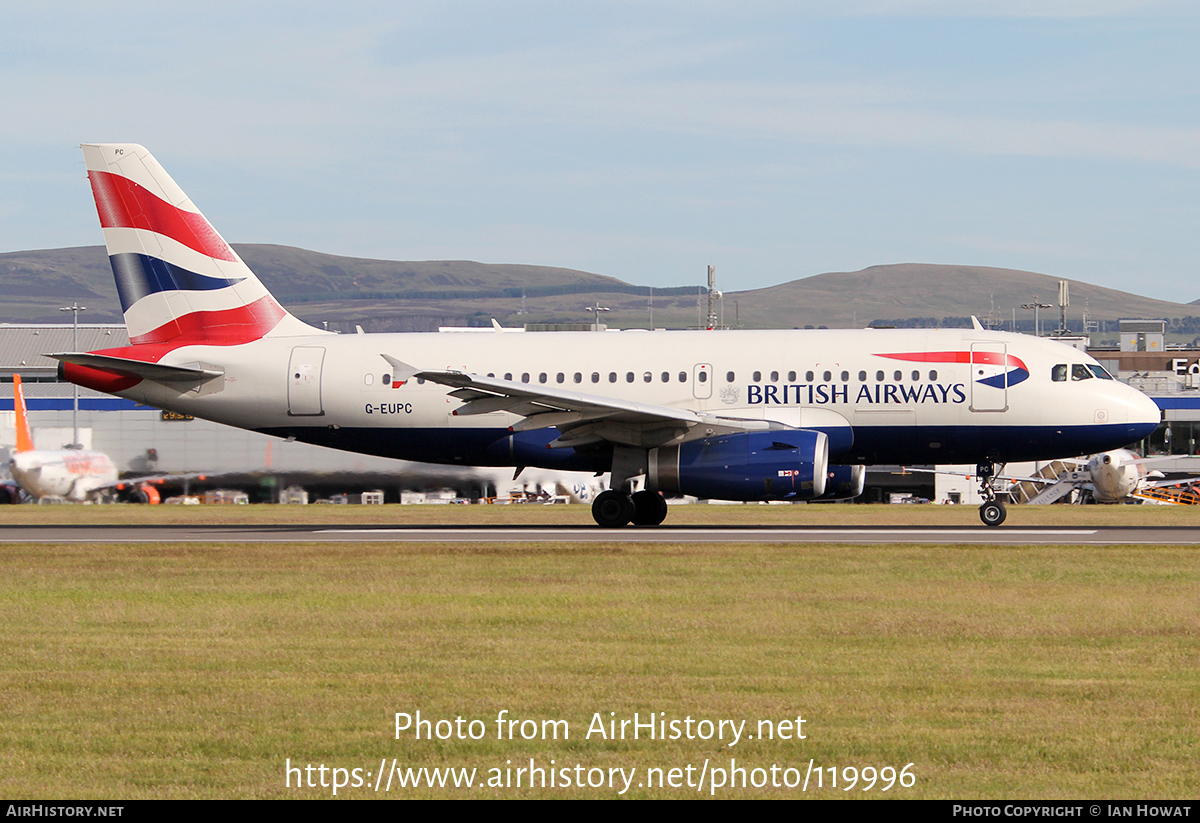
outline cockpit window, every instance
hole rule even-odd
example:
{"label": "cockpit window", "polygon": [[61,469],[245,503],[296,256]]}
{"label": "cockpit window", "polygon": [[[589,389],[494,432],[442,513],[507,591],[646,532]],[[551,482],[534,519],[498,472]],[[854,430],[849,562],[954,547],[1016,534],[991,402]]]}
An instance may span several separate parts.
{"label": "cockpit window", "polygon": [[1090,379],[1094,376],[1085,364],[1073,364],[1071,370],[1071,377],[1073,381],[1077,381]]}
{"label": "cockpit window", "polygon": [[1093,374],[1098,378],[1103,379],[1110,380],[1114,379],[1103,367],[1097,364],[1088,364],[1088,367]]}
{"label": "cockpit window", "polygon": [[1065,382],[1067,379],[1067,364],[1057,364],[1052,367],[1052,382]]}

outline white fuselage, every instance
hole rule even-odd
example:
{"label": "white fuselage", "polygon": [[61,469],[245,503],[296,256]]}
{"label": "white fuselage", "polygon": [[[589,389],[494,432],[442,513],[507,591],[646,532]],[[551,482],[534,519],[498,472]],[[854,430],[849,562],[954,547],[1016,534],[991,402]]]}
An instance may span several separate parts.
{"label": "white fuselage", "polygon": [[62,450],[34,450],[14,453],[10,460],[10,471],[15,481],[33,498],[58,497],[77,502],[81,502],[89,498],[97,489],[110,486],[117,481],[118,473],[108,456],[100,452],[66,449]]}
{"label": "white fuselage", "polygon": [[1096,455],[1089,460],[1086,467],[1091,477],[1093,488],[1093,497],[1097,502],[1110,503],[1121,501],[1137,491],[1147,477],[1146,469],[1136,454],[1125,449],[1118,449]]}
{"label": "white fuselage", "polygon": [[453,370],[585,394],[742,419],[773,421],[791,427],[841,431],[841,438],[831,437],[831,460],[836,463],[952,463],[1044,459],[1110,450],[1147,436],[1159,422],[1159,410],[1145,395],[1119,382],[1095,376],[1055,379],[1056,367],[1100,367],[1090,356],[1050,340],[976,329],[882,330],[373,334],[270,337],[235,346],[187,346],[167,352],[160,364],[218,366],[225,374],[194,389],[146,381],[115,393],[141,402],[237,426],[363,453],[464,465],[541,465],[551,468],[607,469],[570,449],[545,449],[554,432],[523,432],[501,449],[495,446],[521,418],[505,411],[457,417],[461,403],[446,386],[413,380],[398,386],[385,355],[424,370]]}

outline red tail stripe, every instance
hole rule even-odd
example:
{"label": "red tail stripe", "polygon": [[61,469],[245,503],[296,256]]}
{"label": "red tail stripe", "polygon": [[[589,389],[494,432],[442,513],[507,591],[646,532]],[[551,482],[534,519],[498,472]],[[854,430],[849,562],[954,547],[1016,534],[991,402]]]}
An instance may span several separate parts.
{"label": "red tail stripe", "polygon": [[287,313],[271,296],[267,295],[249,304],[235,308],[217,311],[196,311],[182,316],[150,331],[130,338],[131,344],[140,345],[170,343],[172,348],[193,344],[216,345],[236,345],[259,339],[274,328]]}
{"label": "red tail stripe", "polygon": [[235,263],[237,256],[202,215],[178,209],[129,179],[109,172],[89,171],[89,176],[102,228],[132,228],[148,230],[164,235],[204,255]]}

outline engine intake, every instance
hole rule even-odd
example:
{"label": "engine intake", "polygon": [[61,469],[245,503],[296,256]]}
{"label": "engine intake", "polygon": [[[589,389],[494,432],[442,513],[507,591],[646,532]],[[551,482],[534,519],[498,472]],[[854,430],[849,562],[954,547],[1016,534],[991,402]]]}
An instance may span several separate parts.
{"label": "engine intake", "polygon": [[824,433],[812,430],[756,431],[714,436],[650,450],[648,455],[647,480],[649,489],[704,498],[748,501],[814,499],[822,496],[826,491],[828,471],[828,438]]}
{"label": "engine intake", "polygon": [[865,465],[837,465],[828,467],[825,491],[820,499],[828,501],[852,499],[860,496],[863,492],[865,484]]}

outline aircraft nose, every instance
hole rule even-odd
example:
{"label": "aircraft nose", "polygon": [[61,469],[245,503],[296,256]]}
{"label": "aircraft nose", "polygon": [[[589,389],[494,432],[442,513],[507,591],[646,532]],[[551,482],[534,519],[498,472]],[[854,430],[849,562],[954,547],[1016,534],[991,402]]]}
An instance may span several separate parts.
{"label": "aircraft nose", "polygon": [[1162,418],[1162,414],[1156,403],[1149,397],[1140,391],[1131,387],[1126,386],[1127,396],[1124,403],[1126,414],[1126,422],[1137,429],[1139,439],[1150,435],[1158,426]]}

